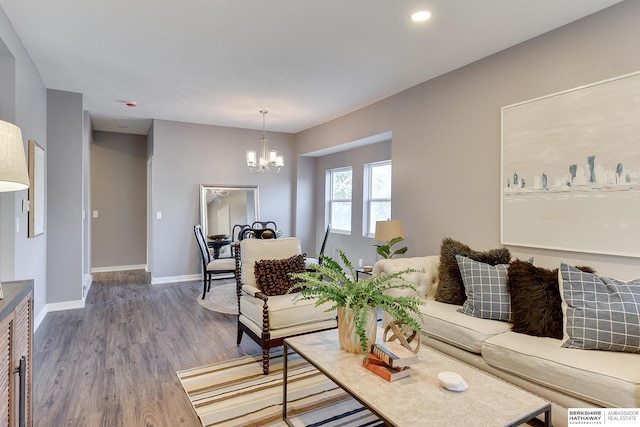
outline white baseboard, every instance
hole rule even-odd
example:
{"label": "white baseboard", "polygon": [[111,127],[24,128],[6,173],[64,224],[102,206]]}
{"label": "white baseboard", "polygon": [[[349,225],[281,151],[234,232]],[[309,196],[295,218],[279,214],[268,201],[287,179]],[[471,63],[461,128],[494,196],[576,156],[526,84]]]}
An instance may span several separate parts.
{"label": "white baseboard", "polygon": [[202,274],[194,274],[192,275],[177,276],[155,277],[151,277],[151,284],[153,285],[160,284],[164,284],[178,282],[197,281],[202,279]]}
{"label": "white baseboard", "polygon": [[93,276],[90,274],[86,274],[83,276],[82,295],[83,307],[86,300],[86,298],[88,294],[93,281]]}
{"label": "white baseboard", "polygon": [[84,308],[84,298],[83,300],[71,301],[56,303],[46,304],[44,308],[38,314],[34,319],[34,333],[35,333],[46,316],[50,312],[61,311],[75,309],[80,309]]}
{"label": "white baseboard", "polygon": [[35,333],[45,317],[48,312],[45,305],[45,307],[35,316],[34,321],[34,325],[33,323],[34,330],[33,332]]}
{"label": "white baseboard", "polygon": [[83,300],[77,300],[75,301],[67,301],[58,303],[54,303],[46,304],[45,308],[47,312],[51,312],[68,310],[84,308]]}
{"label": "white baseboard", "polygon": [[[173,283],[177,283],[191,281],[202,281],[202,274],[198,274],[194,275],[176,276],[154,278],[151,279],[151,285]],[[218,274],[213,277],[212,281],[223,279],[233,279],[236,275],[233,273],[228,273],[224,274]]]}
{"label": "white baseboard", "polygon": [[142,264],[140,265],[130,265],[120,266],[100,267],[92,268],[90,273],[111,272],[121,271],[140,270],[147,270],[147,264]]}

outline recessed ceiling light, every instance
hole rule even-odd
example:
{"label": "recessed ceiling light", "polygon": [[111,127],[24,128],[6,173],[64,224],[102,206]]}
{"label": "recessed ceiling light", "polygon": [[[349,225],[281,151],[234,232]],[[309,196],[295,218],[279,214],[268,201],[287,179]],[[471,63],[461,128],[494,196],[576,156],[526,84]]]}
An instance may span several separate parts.
{"label": "recessed ceiling light", "polygon": [[423,22],[427,20],[431,17],[431,13],[428,11],[418,11],[414,13],[411,16],[412,21],[417,22]]}

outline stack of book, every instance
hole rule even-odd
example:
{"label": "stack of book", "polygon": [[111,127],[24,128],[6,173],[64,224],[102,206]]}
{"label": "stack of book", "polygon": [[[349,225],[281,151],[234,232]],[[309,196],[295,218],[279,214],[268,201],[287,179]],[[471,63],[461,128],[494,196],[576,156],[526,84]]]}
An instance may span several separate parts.
{"label": "stack of book", "polygon": [[417,355],[410,350],[395,342],[385,342],[373,344],[367,358],[363,359],[363,366],[388,381],[393,381],[410,375],[410,364],[417,361]]}

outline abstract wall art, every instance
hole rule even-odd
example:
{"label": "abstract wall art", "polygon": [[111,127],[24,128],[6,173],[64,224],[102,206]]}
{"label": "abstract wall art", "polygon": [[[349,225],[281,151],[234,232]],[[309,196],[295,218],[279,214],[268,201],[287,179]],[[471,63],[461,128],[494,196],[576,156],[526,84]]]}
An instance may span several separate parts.
{"label": "abstract wall art", "polygon": [[633,73],[502,108],[501,239],[503,244],[635,257],[640,257],[640,73]]}

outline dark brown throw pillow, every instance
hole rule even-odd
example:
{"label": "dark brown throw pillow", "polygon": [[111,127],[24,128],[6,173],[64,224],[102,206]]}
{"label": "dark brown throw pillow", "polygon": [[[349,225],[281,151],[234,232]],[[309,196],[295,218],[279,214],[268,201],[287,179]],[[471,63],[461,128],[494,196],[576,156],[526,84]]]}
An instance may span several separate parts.
{"label": "dark brown throw pillow", "polygon": [[450,238],[444,238],[441,244],[440,261],[438,272],[439,276],[439,284],[435,296],[435,300],[440,302],[459,305],[462,305],[466,299],[465,289],[457,261],[456,260],[456,255],[464,256],[479,262],[485,263],[491,265],[506,264],[510,263],[511,255],[507,248],[500,248],[491,250],[484,252],[480,252],[473,250],[466,245]]}
{"label": "dark brown throw pillow", "polygon": [[300,281],[299,279],[293,279],[288,273],[300,273],[305,271],[305,254],[300,254],[287,259],[273,260],[260,260],[255,263],[254,270],[257,286],[265,295],[269,296],[282,295],[286,294],[291,287]]}
{"label": "dark brown throw pillow", "polygon": [[[562,303],[558,280],[558,269],[547,269],[535,266],[531,263],[515,259],[509,266],[507,284],[511,297],[513,331],[535,336],[563,339],[563,322]],[[590,267],[578,266],[583,272],[594,272]]]}

